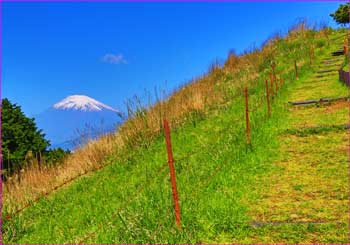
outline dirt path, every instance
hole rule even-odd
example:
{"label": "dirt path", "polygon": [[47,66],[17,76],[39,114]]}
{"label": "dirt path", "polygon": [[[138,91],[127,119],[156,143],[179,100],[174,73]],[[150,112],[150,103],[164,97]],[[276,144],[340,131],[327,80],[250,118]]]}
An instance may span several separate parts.
{"label": "dirt path", "polygon": [[[290,106],[288,121],[280,133],[281,157],[274,164],[275,169],[261,183],[268,191],[261,197],[261,201],[252,208],[252,215],[254,220],[256,242],[281,243],[344,243],[349,242],[347,237],[348,223],[348,203],[347,160],[348,130],[344,129],[344,125],[348,124],[348,101],[337,101],[331,103],[315,104],[304,106]],[[289,101],[299,101],[324,98],[331,98],[347,96],[349,91],[338,81],[337,69],[344,60],[344,56],[322,58],[321,63],[317,65],[318,70],[310,79],[297,81],[294,88],[289,97]]]}

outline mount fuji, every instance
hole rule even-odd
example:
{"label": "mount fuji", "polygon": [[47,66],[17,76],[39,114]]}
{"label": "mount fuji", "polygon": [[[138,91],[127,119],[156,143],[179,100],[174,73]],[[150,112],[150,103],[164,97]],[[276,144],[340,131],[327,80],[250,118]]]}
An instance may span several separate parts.
{"label": "mount fuji", "polygon": [[38,128],[42,129],[46,135],[46,139],[50,140],[51,147],[60,147],[66,149],[72,149],[90,139],[95,138],[104,133],[113,131],[122,121],[122,113],[118,110],[102,103],[92,98],[85,95],[73,95],[67,97],[55,104],[45,111],[35,117]]}

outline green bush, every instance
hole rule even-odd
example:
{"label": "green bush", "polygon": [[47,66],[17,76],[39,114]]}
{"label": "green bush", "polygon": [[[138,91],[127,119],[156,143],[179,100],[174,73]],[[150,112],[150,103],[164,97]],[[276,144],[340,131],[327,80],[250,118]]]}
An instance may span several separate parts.
{"label": "green bush", "polygon": [[337,9],[335,13],[330,14],[331,17],[339,24],[345,25],[345,24],[350,22],[349,15],[349,3],[345,3],[347,4],[341,4],[338,9]]}
{"label": "green bush", "polygon": [[54,148],[56,149],[51,149],[45,152],[44,158],[47,165],[51,165],[49,166],[60,164],[64,162],[65,157],[71,153],[69,150],[64,150],[61,148]]}
{"label": "green bush", "polygon": [[11,174],[16,170],[22,169],[28,152],[34,153],[40,153],[45,151],[50,144],[48,140],[45,139],[45,134],[36,127],[34,119],[26,117],[24,113],[22,112],[21,107],[16,104],[13,104],[6,98],[2,100],[1,108],[2,110],[2,146],[3,168],[6,172]]}

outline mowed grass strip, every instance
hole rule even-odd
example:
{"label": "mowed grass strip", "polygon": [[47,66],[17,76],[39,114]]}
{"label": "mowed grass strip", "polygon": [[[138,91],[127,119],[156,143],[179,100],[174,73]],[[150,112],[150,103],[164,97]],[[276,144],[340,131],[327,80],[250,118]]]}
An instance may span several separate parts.
{"label": "mowed grass strip", "polygon": [[290,109],[291,114],[293,115],[291,128],[298,129],[308,128],[315,127],[330,127],[338,125],[344,125],[349,123],[348,113],[349,109],[347,100],[328,103],[320,103],[311,105],[301,106],[291,106]]}
{"label": "mowed grass strip", "polygon": [[[348,242],[347,232],[348,228],[348,170],[347,162],[348,130],[338,126],[348,123],[348,116],[349,110],[347,101],[338,101],[336,102],[303,106],[288,106],[289,116],[280,129],[280,159],[274,163],[272,172],[260,180],[260,184],[266,191],[261,197],[260,202],[253,204],[250,212],[256,223],[261,224],[256,227],[251,241],[267,243],[344,243]],[[337,75],[329,75],[325,81],[315,82],[315,76],[305,77],[296,82],[289,92],[288,101],[298,101],[310,99],[341,97],[349,95],[348,89],[339,81]]]}
{"label": "mowed grass strip", "polygon": [[[252,213],[252,209],[267,208],[262,197],[271,192],[271,179],[281,175],[281,166],[274,164],[283,158],[283,141],[295,136],[278,137],[287,125],[293,124],[288,117],[287,98],[285,97],[297,84],[314,73],[304,60],[299,71],[300,78],[299,82],[294,82],[293,59],[283,54],[276,58],[278,71],[284,72],[284,87],[272,101],[272,116],[266,119],[266,104],[250,115],[252,145],[247,147],[245,137],[244,96],[235,97],[230,104],[222,109],[208,112],[205,116],[195,115],[182,127],[172,131],[172,140],[181,212],[181,229],[176,228],[164,140],[161,134],[151,145],[131,152],[125,157],[117,161],[112,155],[109,160],[112,164],[102,170],[81,179],[39,202],[11,220],[4,223],[3,237],[6,243],[233,243],[247,243],[267,241],[306,241],[321,234],[331,231],[330,237],[335,238],[339,231],[327,224],[308,227],[285,226],[275,234],[264,226],[259,228],[252,225],[259,215]],[[259,104],[260,98],[264,92],[264,80],[268,73],[267,69],[261,75],[260,83],[250,89],[252,105]],[[317,59],[323,58],[327,50],[316,50]],[[234,78],[230,78],[226,80],[228,88]],[[329,216],[335,217],[338,215],[330,212]],[[290,169],[290,176],[297,175]],[[281,217],[288,220],[283,212]],[[188,154],[195,150],[197,154]],[[343,225],[339,235],[343,234]]]}

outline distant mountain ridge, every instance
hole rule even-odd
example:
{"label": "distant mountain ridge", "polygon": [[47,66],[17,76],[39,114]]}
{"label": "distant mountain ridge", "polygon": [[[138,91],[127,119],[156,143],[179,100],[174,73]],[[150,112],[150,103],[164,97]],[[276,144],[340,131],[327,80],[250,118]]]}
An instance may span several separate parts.
{"label": "distant mountain ridge", "polygon": [[71,109],[85,111],[100,111],[104,109],[113,111],[117,113],[121,113],[119,111],[96,100],[87,96],[83,95],[73,95],[67,97],[53,106],[56,109],[68,110]]}
{"label": "distant mountain ridge", "polygon": [[56,147],[59,146],[66,149],[72,149],[81,143],[93,138],[95,138],[104,133],[113,131],[120,124],[122,120],[120,111],[114,108],[85,95],[71,95],[56,103],[48,109],[35,117],[38,127],[46,134],[46,138],[50,141],[52,147]]}

